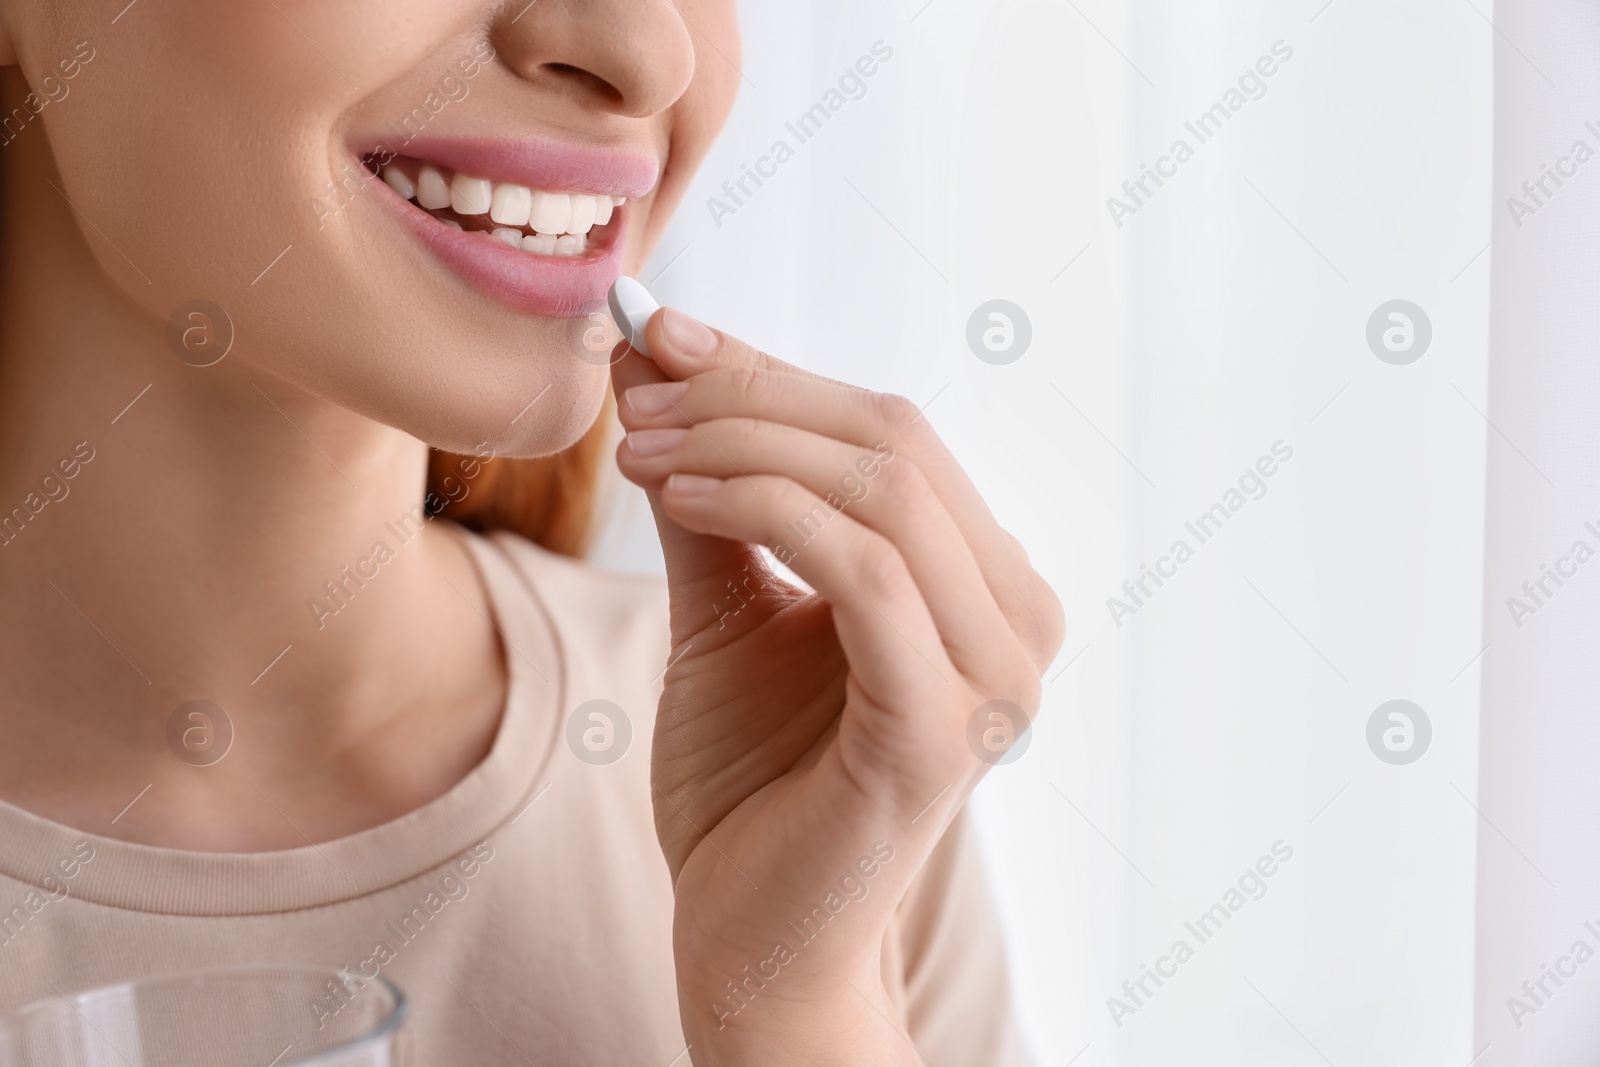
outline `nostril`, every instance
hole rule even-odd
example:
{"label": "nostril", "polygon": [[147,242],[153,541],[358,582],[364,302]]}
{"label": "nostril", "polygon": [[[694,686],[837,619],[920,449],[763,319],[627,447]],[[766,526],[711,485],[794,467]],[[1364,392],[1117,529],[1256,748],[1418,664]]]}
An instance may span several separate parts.
{"label": "nostril", "polygon": [[575,83],[612,103],[620,102],[623,97],[621,92],[609,82],[587,70],[567,63],[554,62],[545,64],[545,69],[563,80]]}
{"label": "nostril", "polygon": [[[618,117],[644,118],[663,114],[687,92],[695,71],[695,43],[673,0],[563,0],[557,4],[511,0],[510,9],[522,8],[526,13],[489,29],[499,63],[515,77],[562,98],[568,104]],[[723,51],[738,47],[729,41]]]}

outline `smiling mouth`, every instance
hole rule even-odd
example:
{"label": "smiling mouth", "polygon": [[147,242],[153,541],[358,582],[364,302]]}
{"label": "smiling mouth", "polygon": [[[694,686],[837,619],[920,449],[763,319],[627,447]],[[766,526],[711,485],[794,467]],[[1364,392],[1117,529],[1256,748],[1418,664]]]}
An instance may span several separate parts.
{"label": "smiling mouth", "polygon": [[[610,194],[538,189],[511,182],[495,182],[411,158],[397,156],[381,166],[381,179],[397,194],[446,227],[485,235],[533,257],[582,258],[592,251],[609,247],[613,222],[627,198]],[[370,172],[379,169],[374,158],[362,160]]]}

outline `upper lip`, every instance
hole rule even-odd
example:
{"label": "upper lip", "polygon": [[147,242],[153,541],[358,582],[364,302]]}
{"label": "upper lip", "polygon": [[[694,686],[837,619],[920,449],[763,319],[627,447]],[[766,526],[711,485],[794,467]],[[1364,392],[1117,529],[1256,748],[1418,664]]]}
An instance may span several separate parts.
{"label": "upper lip", "polygon": [[621,148],[601,148],[542,138],[505,136],[485,138],[433,138],[420,136],[394,148],[396,155],[495,182],[509,182],[537,189],[612,195],[635,199],[646,196],[654,187],[661,169],[652,155]]}

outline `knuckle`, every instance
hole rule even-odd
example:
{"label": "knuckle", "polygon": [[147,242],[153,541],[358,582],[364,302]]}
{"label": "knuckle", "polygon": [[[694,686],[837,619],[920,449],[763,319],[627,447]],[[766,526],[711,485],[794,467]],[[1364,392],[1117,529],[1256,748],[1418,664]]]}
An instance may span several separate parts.
{"label": "knuckle", "polygon": [[760,425],[759,420],[738,416],[731,416],[715,419],[699,424],[698,428],[707,441],[715,447],[726,449],[742,449],[752,441],[759,431]]}
{"label": "knuckle", "polygon": [[1041,702],[1043,690],[1040,666],[1021,640],[1014,639],[1004,643],[1003,647],[986,649],[975,667],[974,680],[980,689],[992,699],[1000,699],[1012,702],[1025,710],[1031,719]]}
{"label": "knuckle", "polygon": [[1033,576],[1038,588],[1037,599],[1041,621],[1040,648],[1041,657],[1046,664],[1053,659],[1064,643],[1066,630],[1064,608],[1060,598],[1049,584],[1035,572]]}
{"label": "knuckle", "polygon": [[1013,640],[1002,649],[992,651],[990,660],[982,675],[981,687],[995,699],[1003,699],[1016,703],[1032,717],[1042,698],[1043,689],[1040,670],[1028,649],[1019,641]]}
{"label": "knuckle", "polygon": [[1031,568],[1031,561],[1025,546],[1022,541],[1008,530],[1000,529],[1005,541],[1011,558],[1017,565]]}
{"label": "knuckle", "polygon": [[721,373],[725,378],[727,387],[731,395],[738,401],[746,403],[754,399],[761,393],[764,377],[763,371],[755,366],[744,365],[726,369]]}
{"label": "knuckle", "polygon": [[1002,530],[1008,558],[1004,568],[1007,575],[1004,581],[1006,592],[1002,598],[1015,630],[1040,669],[1047,667],[1053,660],[1065,641],[1066,629],[1064,608],[1060,597],[1049,583],[1031,564],[1025,547],[1021,541],[1008,531]]}
{"label": "knuckle", "polygon": [[1012,699],[1024,710],[1032,722],[1037,719],[1042,700],[1042,682],[1031,661],[1024,655],[1018,655],[1024,661],[1013,675]]}
{"label": "knuckle", "polygon": [[748,478],[741,476],[729,481],[745,484],[751,499],[757,501],[772,528],[772,536],[783,540],[789,535],[800,537],[802,545],[826,530],[832,518],[832,509],[802,485],[788,476],[773,474],[752,474]]}
{"label": "knuckle", "polygon": [[878,477],[880,491],[883,495],[885,503],[896,511],[909,512],[923,509],[934,496],[932,487],[925,473],[914,463],[908,459],[898,463],[890,464],[883,467]]}
{"label": "knuckle", "polygon": [[873,397],[873,403],[879,420],[883,427],[898,439],[907,439],[921,423],[921,411],[913,401],[903,395],[891,393],[875,393]]}
{"label": "knuckle", "polygon": [[897,548],[885,536],[864,527],[852,550],[849,561],[850,568],[855,572],[857,585],[869,596],[875,593],[890,594],[898,589],[903,579],[905,564]]}
{"label": "knuckle", "polygon": [[1014,631],[1027,649],[1037,670],[1044,670],[1054,659],[1065,641],[1065,612],[1060,598],[1046,580],[1030,568],[1025,573],[1011,601],[1010,613]]}
{"label": "knuckle", "polygon": [[774,514],[793,519],[796,526],[810,537],[827,528],[836,511],[824,500],[820,499],[807,488],[786,475],[756,473],[747,478],[741,477],[736,480],[751,483],[752,490],[769,499]]}

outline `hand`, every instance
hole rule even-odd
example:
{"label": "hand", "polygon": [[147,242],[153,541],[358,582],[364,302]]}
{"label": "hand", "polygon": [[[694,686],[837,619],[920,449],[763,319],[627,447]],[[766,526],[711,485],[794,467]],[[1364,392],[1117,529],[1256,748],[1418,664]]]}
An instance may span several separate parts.
{"label": "hand", "polygon": [[[988,764],[968,744],[969,723],[989,701],[1005,700],[1032,717],[1038,709],[1040,673],[1060,648],[1063,626],[1059,602],[910,401],[810,375],[668,309],[654,315],[646,330],[654,362],[629,351],[613,367],[620,417],[630,433],[616,453],[621,471],[649,492],[667,562],[673,650],[656,724],[652,769],[658,835],[676,886],[675,949],[685,1030],[696,1063],[920,1063],[880,979],[879,950],[896,905]],[[770,574],[756,545],[767,547],[817,592],[810,594]]]}

